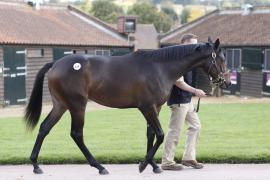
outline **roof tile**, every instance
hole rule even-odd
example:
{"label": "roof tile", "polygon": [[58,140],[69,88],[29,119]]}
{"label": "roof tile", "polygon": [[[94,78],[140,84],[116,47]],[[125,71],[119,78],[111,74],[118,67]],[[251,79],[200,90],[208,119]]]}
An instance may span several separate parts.
{"label": "roof tile", "polygon": [[183,26],[164,35],[161,39],[161,44],[179,44],[181,36],[186,33],[191,33],[195,34],[199,36],[199,41],[205,42],[209,36],[213,39],[220,38],[223,45],[234,46],[244,45],[253,46],[251,45],[258,46],[270,45],[270,35],[269,31],[270,25],[270,11],[261,11],[257,10],[249,15],[242,15],[242,11],[233,11],[229,12],[225,11],[215,11],[215,12],[205,16],[196,21],[187,24]]}
{"label": "roof tile", "polygon": [[0,44],[33,44],[56,45],[97,46],[109,46],[128,47],[129,45],[127,39],[104,23],[88,16],[88,17],[75,8],[41,6],[41,10],[35,10],[31,7],[25,4],[6,3],[0,2]]}

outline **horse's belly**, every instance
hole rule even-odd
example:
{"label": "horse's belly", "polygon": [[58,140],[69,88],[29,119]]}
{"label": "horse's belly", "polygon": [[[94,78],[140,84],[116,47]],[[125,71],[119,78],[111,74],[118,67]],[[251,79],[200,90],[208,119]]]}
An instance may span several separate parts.
{"label": "horse's belly", "polygon": [[91,92],[88,97],[89,99],[94,101],[99,104],[110,107],[121,108],[126,108],[137,107],[137,104],[135,100],[131,98],[131,96],[123,94],[115,93],[109,93],[95,92]]}

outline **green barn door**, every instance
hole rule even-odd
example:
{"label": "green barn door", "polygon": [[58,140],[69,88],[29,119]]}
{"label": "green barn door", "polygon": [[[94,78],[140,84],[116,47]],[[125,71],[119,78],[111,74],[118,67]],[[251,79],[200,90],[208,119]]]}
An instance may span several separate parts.
{"label": "green barn door", "polygon": [[26,100],[26,93],[25,78],[26,74],[25,57],[25,49],[19,48],[9,47],[5,47],[4,50],[4,92],[5,104],[8,105],[12,105],[25,104]]}
{"label": "green barn door", "polygon": [[73,51],[69,49],[54,48],[53,51],[53,61],[56,61],[60,59],[65,56],[70,55],[68,54],[73,54]]}
{"label": "green barn door", "polygon": [[127,54],[131,52],[131,50],[126,48],[124,49],[118,48],[120,49],[117,48],[115,49],[111,49],[111,56],[121,56]]}

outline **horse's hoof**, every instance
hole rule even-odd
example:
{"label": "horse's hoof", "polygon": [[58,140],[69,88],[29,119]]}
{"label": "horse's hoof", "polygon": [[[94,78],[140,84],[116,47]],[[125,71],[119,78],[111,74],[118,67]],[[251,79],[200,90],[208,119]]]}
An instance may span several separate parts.
{"label": "horse's hoof", "polygon": [[101,175],[106,175],[110,173],[104,168],[105,169],[100,170],[99,173]]}
{"label": "horse's hoof", "polygon": [[34,168],[33,172],[36,174],[43,174],[43,172],[41,168],[37,167],[38,168]]}
{"label": "horse's hoof", "polygon": [[144,162],[140,162],[139,165],[139,172],[142,173],[145,169],[147,165],[148,164]]}
{"label": "horse's hoof", "polygon": [[159,174],[163,172],[163,170],[159,167],[155,167],[157,168],[153,168],[153,172],[156,174]]}

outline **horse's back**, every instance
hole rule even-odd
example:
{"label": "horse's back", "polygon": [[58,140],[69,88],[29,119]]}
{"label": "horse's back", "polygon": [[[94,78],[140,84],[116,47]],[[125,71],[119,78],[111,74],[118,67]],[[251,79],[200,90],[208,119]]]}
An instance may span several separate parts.
{"label": "horse's back", "polygon": [[138,59],[132,55],[120,56],[116,57],[108,56],[73,55],[72,55],[63,58],[56,62],[49,72],[49,86],[52,95],[65,97],[70,96],[83,97],[86,99],[90,99],[105,106],[116,107],[136,107],[141,103],[151,97],[149,89],[152,89],[151,92],[155,91],[155,82],[156,74],[154,65],[146,60]]}

